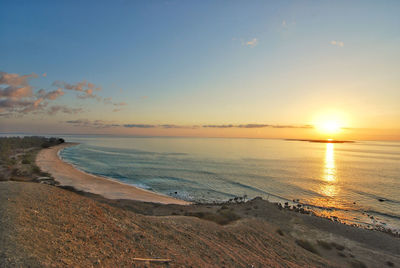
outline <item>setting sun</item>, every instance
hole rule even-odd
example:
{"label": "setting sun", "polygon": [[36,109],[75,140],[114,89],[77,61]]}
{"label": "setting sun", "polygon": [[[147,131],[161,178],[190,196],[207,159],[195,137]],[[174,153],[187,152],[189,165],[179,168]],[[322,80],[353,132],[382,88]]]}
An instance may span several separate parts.
{"label": "setting sun", "polygon": [[340,123],[336,121],[329,121],[321,123],[316,126],[319,131],[328,134],[332,134],[337,133],[341,130],[341,126],[342,127]]}
{"label": "setting sun", "polygon": [[334,110],[331,110],[327,111],[321,112],[316,115],[313,120],[313,124],[316,130],[320,133],[324,135],[329,135],[336,134],[340,132],[342,132],[343,128],[349,124],[348,115],[343,111]]}

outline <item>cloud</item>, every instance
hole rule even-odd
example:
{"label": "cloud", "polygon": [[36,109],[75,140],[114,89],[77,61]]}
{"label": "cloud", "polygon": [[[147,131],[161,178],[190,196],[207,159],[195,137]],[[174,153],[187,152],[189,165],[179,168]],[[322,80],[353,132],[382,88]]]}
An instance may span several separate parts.
{"label": "cloud", "polygon": [[121,125],[106,121],[100,120],[96,120],[92,121],[87,119],[79,119],[77,120],[72,120],[66,121],[66,123],[71,124],[78,127],[83,127],[100,128],[104,128],[117,127],[121,126]]}
{"label": "cloud", "polygon": [[304,129],[313,128],[313,125],[282,125],[260,124],[240,124],[236,125],[232,124],[220,125],[204,125],[200,126],[196,125],[186,125],[164,124],[137,124],[133,123],[129,124],[120,124],[113,122],[108,122],[100,120],[91,121],[86,119],[76,120],[66,121],[66,123],[73,124],[76,126],[80,126],[100,128],[109,127],[139,128],[148,129],[152,128],[175,129],[187,129],[210,128],[219,128],[223,129],[234,128],[243,128],[247,129],[266,128],[300,128]]}
{"label": "cloud", "polygon": [[[88,82],[85,80],[78,82],[74,84],[68,83],[64,81],[56,80],[58,81],[54,81],[52,85],[63,89],[66,90],[76,91],[82,93],[77,95],[78,100],[79,99],[94,99],[99,102],[103,102],[105,104],[116,106],[124,106],[128,104],[124,102],[115,103],[113,102],[111,97],[104,98],[94,93],[96,91],[101,91],[103,87],[93,84],[95,83]],[[122,109],[115,109],[112,111],[119,111]]]}
{"label": "cloud", "polygon": [[35,74],[21,75],[0,71],[0,115],[9,117],[12,116],[22,116],[28,114],[46,113],[51,115],[58,112],[69,113],[76,113],[82,110],[79,108],[71,108],[64,106],[52,106],[48,108],[49,103],[64,95],[64,91],[60,88],[56,90],[48,91],[41,89],[34,94],[33,93],[33,88],[29,83],[31,79],[39,77]]}
{"label": "cloud", "polygon": [[[111,97],[106,97],[108,98],[103,98],[104,105],[105,104],[112,105],[116,107],[119,107],[129,105],[125,102],[113,102]],[[121,108],[115,108],[111,111],[116,112],[118,112],[122,110]]]}
{"label": "cloud", "polygon": [[43,89],[39,90],[36,95],[40,97],[45,99],[54,100],[58,98],[59,97],[64,95],[64,93],[61,88],[58,89],[53,91],[47,92]]}
{"label": "cloud", "polygon": [[[94,93],[102,90],[101,86],[99,86],[85,80],[73,84],[58,80],[52,83],[52,87],[58,87],[54,90],[49,90],[41,89],[34,93],[33,92],[33,88],[29,83],[31,79],[39,77],[35,74],[22,75],[0,71],[0,116],[9,116],[13,115],[18,116],[22,116],[29,113],[47,113],[49,116],[60,112],[70,114],[75,114],[83,111],[82,108],[73,108],[65,106],[56,105],[49,107],[50,102],[55,100],[64,95],[66,91],[74,91],[79,93],[75,96],[79,99],[94,99],[97,101],[114,106],[113,112],[120,111],[122,106],[126,106],[127,102],[113,102],[111,97],[107,98],[104,98]],[[46,72],[41,76],[46,77]]]}
{"label": "cloud", "polygon": [[250,40],[245,42],[245,45],[252,48],[258,45],[258,39],[256,38],[254,38]]}
{"label": "cloud", "polygon": [[47,112],[49,115],[53,115],[59,112],[65,113],[68,114],[77,114],[83,112],[83,109],[81,108],[71,108],[64,105],[55,105],[48,108]]}
{"label": "cloud", "polygon": [[32,89],[30,86],[18,87],[13,86],[10,86],[6,87],[0,88],[0,98],[10,98],[19,99],[32,96]]}
{"label": "cloud", "polygon": [[58,88],[63,88],[67,90],[71,90],[76,91],[83,92],[89,89],[94,90],[100,91],[101,89],[101,87],[94,84],[86,81],[87,80],[84,80],[75,84],[66,83],[66,82],[58,80],[57,80],[53,82],[53,86],[60,87]]}
{"label": "cloud", "polygon": [[0,98],[10,98],[19,99],[32,96],[32,88],[29,84],[29,80],[38,76],[33,73],[29,75],[20,75],[12,73],[8,73],[0,71]]}
{"label": "cloud", "polygon": [[128,104],[125,102],[121,102],[117,103],[113,103],[114,106],[125,106]]}
{"label": "cloud", "polygon": [[110,97],[106,97],[108,98],[103,98],[104,105],[105,104],[112,104],[112,98]]}
{"label": "cloud", "polygon": [[201,127],[206,128],[231,128],[235,127],[234,125],[230,124],[228,125],[204,125]]}
{"label": "cloud", "polygon": [[293,125],[280,125],[260,124],[241,124],[237,125],[230,124],[226,125],[204,125],[201,127],[206,128],[313,128],[313,126],[309,125],[299,125],[301,126]]}
{"label": "cloud", "polygon": [[29,83],[30,79],[39,77],[36,74],[22,75],[0,71],[0,113],[2,113],[2,116],[10,116],[13,114],[22,114],[46,107],[47,104],[42,101],[45,100],[41,97],[34,97],[32,90],[32,88]]}
{"label": "cloud", "polygon": [[344,47],[344,42],[340,41],[337,41],[333,40],[329,43],[332,45],[339,47]]}
{"label": "cloud", "polygon": [[144,124],[124,124],[123,127],[128,128],[156,128],[157,126],[158,125]]}
{"label": "cloud", "polygon": [[74,91],[81,92],[83,93],[76,96],[80,99],[86,99],[90,98],[95,99],[98,101],[102,101],[101,97],[93,93],[95,91],[101,91],[102,88],[100,86],[96,86],[95,84],[88,82],[86,80],[73,84],[68,83],[63,81],[57,80],[58,81],[54,81],[52,85],[61,88],[65,90],[69,90]]}
{"label": "cloud", "polygon": [[4,71],[0,71],[0,85],[6,85],[19,87],[17,86],[29,86],[29,79],[32,78],[36,78],[38,77],[37,74],[31,73],[33,74],[27,75],[22,75],[22,76],[17,74],[2,72]]}

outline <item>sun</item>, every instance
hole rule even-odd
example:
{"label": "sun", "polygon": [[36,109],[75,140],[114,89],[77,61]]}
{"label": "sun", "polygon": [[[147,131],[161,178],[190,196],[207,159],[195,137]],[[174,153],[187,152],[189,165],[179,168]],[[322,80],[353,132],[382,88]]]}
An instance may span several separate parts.
{"label": "sun", "polygon": [[337,133],[341,131],[342,126],[339,122],[335,121],[325,121],[327,122],[322,122],[317,124],[316,126],[319,131],[324,133],[327,134],[333,134]]}
{"label": "sun", "polygon": [[327,135],[329,135],[331,139],[333,135],[341,132],[348,122],[347,118],[348,118],[343,112],[339,111],[328,111],[324,112],[321,112],[316,115],[313,120],[313,124],[316,130],[322,134]]}

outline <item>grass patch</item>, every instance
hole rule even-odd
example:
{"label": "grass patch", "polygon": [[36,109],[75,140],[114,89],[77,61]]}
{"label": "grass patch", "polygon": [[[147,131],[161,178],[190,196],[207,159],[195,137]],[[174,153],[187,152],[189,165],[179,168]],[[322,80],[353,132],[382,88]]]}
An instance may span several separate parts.
{"label": "grass patch", "polygon": [[284,236],[284,234],[282,230],[281,229],[277,229],[276,231],[279,235]]}
{"label": "grass patch", "polygon": [[296,240],[296,244],[305,249],[315,254],[320,255],[319,253],[309,241],[303,240]]}
{"label": "grass patch", "polygon": [[30,164],[31,162],[27,159],[25,158],[22,160],[22,164]]}

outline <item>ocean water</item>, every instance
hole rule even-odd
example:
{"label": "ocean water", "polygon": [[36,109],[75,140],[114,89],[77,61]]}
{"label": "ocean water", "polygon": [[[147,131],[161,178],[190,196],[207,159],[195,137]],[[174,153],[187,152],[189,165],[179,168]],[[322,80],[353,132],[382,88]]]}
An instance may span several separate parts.
{"label": "ocean water", "polygon": [[249,199],[259,196],[273,202],[291,202],[299,198],[299,203],[307,205],[318,214],[328,217],[337,217],[341,221],[373,228],[379,226],[396,231],[400,231],[400,142],[379,142],[375,141],[337,144],[314,143],[298,141],[259,139],[184,138],[158,138],[79,136],[69,136],[67,140],[81,143],[80,145],[64,149],[60,154],[62,158],[83,171],[117,180],[121,182],[189,201],[204,202],[215,202],[225,201],[238,196],[245,196]]}

